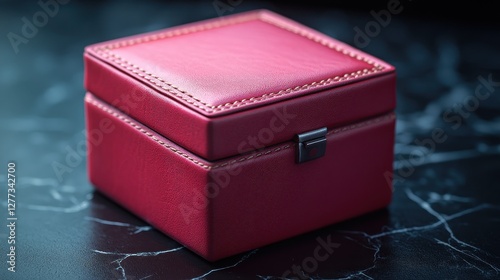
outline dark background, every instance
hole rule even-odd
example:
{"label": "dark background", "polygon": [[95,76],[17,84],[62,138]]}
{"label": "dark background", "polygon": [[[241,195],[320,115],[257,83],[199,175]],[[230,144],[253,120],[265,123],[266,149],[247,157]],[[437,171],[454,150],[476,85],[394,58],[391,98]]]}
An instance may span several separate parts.
{"label": "dark background", "polygon": [[[7,38],[9,33],[22,34],[23,16],[30,20],[41,9],[36,1],[0,1],[0,279],[189,279],[199,277],[211,279],[276,279],[309,257],[318,244],[316,239],[329,237],[341,246],[325,261],[319,262],[316,269],[292,276],[307,279],[437,279],[498,279],[500,275],[500,137],[500,84],[491,85],[488,98],[478,100],[474,91],[487,79],[500,82],[500,32],[497,11],[488,1],[473,1],[466,4],[401,0],[402,12],[391,15],[390,21],[371,36],[366,46],[359,46],[355,28],[362,30],[376,20],[372,14],[387,8],[388,1],[219,1],[226,4],[239,3],[222,14],[227,15],[259,8],[270,9],[363,50],[396,66],[398,74],[397,132],[395,150],[395,189],[393,203],[386,209],[214,263],[208,263],[93,190],[86,177],[85,156],[59,179],[53,168],[55,162],[62,163],[84,138],[82,53],[84,46],[93,43],[219,16],[213,1],[73,1],[60,6],[59,11],[25,43],[19,44],[17,54]],[[7,164],[10,160],[17,163],[17,273],[7,272],[7,218]],[[446,140],[439,143],[431,139],[437,128],[446,135]]]}

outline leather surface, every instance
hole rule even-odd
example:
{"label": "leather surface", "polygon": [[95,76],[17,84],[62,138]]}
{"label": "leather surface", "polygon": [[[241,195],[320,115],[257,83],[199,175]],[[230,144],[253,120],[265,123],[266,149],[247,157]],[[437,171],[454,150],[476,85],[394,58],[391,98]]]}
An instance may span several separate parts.
{"label": "leather surface", "polygon": [[[191,203],[192,195],[189,191],[198,188],[202,188],[206,183],[207,169],[187,159],[183,156],[195,157],[186,151],[180,152],[176,146],[166,139],[146,128],[136,121],[122,114],[111,106],[101,102],[90,94],[86,94],[85,101],[86,122],[88,137],[88,173],[90,181],[97,189],[149,223],[178,241],[189,246],[195,252],[203,256],[207,256],[209,243],[207,236],[207,230],[209,226],[207,217],[208,211],[193,218],[190,224],[185,223],[183,218],[178,209],[180,203]],[[102,126],[107,123],[111,123],[106,130],[112,130],[107,133],[101,133],[101,138],[97,137]]]}
{"label": "leather surface", "polygon": [[392,194],[391,183],[384,175],[392,171],[394,132],[394,113],[387,114],[342,127],[329,130],[327,137],[327,153],[323,158],[297,165],[294,160],[294,142],[287,142],[245,155],[217,161],[206,161],[187,151],[88,93],[85,100],[88,133],[99,130],[104,121],[108,132],[102,134],[102,141],[95,145],[89,141],[90,151],[88,161],[89,176],[92,183],[101,191],[137,215],[207,259],[215,260],[306,232],[386,206],[389,202]]}
{"label": "leather surface", "polygon": [[[135,94],[141,95],[141,100],[123,111],[180,145],[208,160],[216,160],[252,150],[290,140],[294,134],[324,126],[333,127],[391,111],[395,105],[395,73],[393,67],[377,59],[313,30],[268,11],[257,11],[168,29],[160,31],[93,45],[86,48],[85,59],[85,85],[88,90],[111,104]],[[260,138],[265,140],[253,145],[247,145],[249,137],[257,138],[264,128],[268,128],[276,113],[284,110],[297,117],[270,136]]]}

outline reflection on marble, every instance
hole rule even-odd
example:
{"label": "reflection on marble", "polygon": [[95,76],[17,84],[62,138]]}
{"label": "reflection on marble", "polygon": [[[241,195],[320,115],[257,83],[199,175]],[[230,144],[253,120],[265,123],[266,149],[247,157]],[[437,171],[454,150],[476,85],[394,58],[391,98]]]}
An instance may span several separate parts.
{"label": "reflection on marble", "polygon": [[[9,53],[10,47],[1,42],[0,82],[2,98],[0,105],[0,165],[14,159],[18,167],[17,175],[19,254],[18,272],[13,276],[0,268],[0,279],[60,279],[62,274],[87,279],[282,279],[286,271],[293,271],[286,277],[304,279],[377,279],[432,278],[497,279],[500,275],[500,241],[497,236],[500,231],[500,114],[500,87],[492,87],[491,95],[478,103],[478,107],[461,113],[455,110],[464,106],[481,83],[480,77],[500,82],[500,39],[492,28],[461,29],[446,23],[426,23],[396,17],[365,50],[392,63],[399,69],[394,198],[392,204],[386,209],[213,263],[207,262],[95,191],[86,178],[85,157],[59,180],[52,167],[53,162],[65,162],[67,147],[74,148],[83,138],[83,98],[81,54],[83,46],[93,42],[216,16],[210,2],[193,5],[153,3],[149,5],[104,1],[96,6],[76,2],[69,4],[15,56]],[[353,26],[362,25],[371,18],[369,14],[350,14],[340,11],[316,12],[312,6],[305,10],[290,8],[276,10],[348,43],[353,43]],[[15,28],[26,11],[21,4],[0,8],[0,16],[7,24],[0,25],[0,33],[5,34]],[[328,238],[341,245],[324,261],[310,262],[318,238]],[[430,141],[436,128],[446,135],[446,141]],[[82,25],[86,12],[94,12],[95,20]],[[247,2],[239,6],[240,11],[262,6]],[[0,185],[5,185],[4,167],[0,166]],[[6,230],[0,230],[0,244],[7,238]],[[456,117],[454,122],[444,116],[447,112]],[[0,197],[6,197],[6,188],[0,188]],[[136,16],[142,12],[149,13],[149,17]],[[6,211],[0,211],[0,217],[6,219]],[[1,199],[2,210],[7,202]]]}

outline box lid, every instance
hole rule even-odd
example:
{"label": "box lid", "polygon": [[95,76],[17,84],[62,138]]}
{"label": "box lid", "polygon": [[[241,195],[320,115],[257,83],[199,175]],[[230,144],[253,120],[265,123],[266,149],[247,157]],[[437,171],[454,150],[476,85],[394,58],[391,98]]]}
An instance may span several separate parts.
{"label": "box lid", "polygon": [[[292,139],[293,135],[307,130],[325,126],[330,127],[387,112],[394,108],[394,68],[386,63],[318,32],[269,11],[261,10],[195,23],[160,31],[92,45],[85,49],[86,75],[85,80],[86,88],[104,100],[119,108],[120,99],[133,94],[140,97],[140,102],[127,106],[125,112],[179,144],[210,160],[229,156]],[[263,141],[257,144],[250,144],[252,135]]]}

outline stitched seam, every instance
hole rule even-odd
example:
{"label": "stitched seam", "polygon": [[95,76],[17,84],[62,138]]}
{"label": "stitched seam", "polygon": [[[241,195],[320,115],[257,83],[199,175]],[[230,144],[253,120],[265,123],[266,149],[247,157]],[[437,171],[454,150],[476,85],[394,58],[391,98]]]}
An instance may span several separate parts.
{"label": "stitched seam", "polygon": [[276,153],[288,149],[293,146],[295,146],[295,144],[288,144],[269,150],[252,154],[249,156],[240,158],[236,160],[234,160],[217,165],[212,166],[212,170],[213,169],[219,168],[236,163],[242,162],[248,160],[255,159],[265,155],[268,155],[272,153]]}
{"label": "stitched seam", "polygon": [[293,144],[287,144],[277,148],[271,149],[257,153],[244,157],[213,166],[207,165],[195,159],[189,155],[174,147],[162,141],[155,136],[147,130],[143,128],[124,116],[113,111],[109,107],[98,102],[94,100],[87,99],[88,102],[105,112],[117,118],[126,123],[147,136],[163,147],[167,148],[167,150],[182,156],[184,158],[208,170],[224,167],[235,163],[258,158],[262,156],[267,155],[285,150],[295,145]]}
{"label": "stitched seam", "polygon": [[327,133],[326,135],[336,134],[350,130],[356,129],[358,128],[367,126],[379,123],[386,120],[392,119],[396,118],[394,113],[390,113],[390,114],[378,117],[374,119],[372,119],[358,123],[351,125],[344,126],[336,129],[334,129]]}
{"label": "stitched seam", "polygon": [[[344,126],[333,130],[327,133],[326,136],[333,134],[336,134],[355,129],[379,123],[386,120],[395,119],[395,113],[390,113],[390,114],[382,116],[372,119],[351,125]],[[273,152],[277,152],[282,151],[291,147],[293,147],[297,144],[291,143],[293,144],[287,144],[283,146],[274,149],[259,153],[253,154],[249,156],[223,163],[223,164],[212,166],[212,169],[222,167],[247,160],[260,157],[260,156],[269,154]]]}
{"label": "stitched seam", "polygon": [[[122,68],[163,89],[191,105],[209,113],[216,111],[222,111],[246,105],[289,94],[298,91],[325,85],[355,78],[382,71],[385,67],[368,58],[362,56],[352,51],[346,50],[330,41],[320,38],[304,29],[277,22],[273,19],[262,15],[249,15],[236,18],[208,23],[151,35],[109,44],[99,47],[94,48],[97,54],[106,59],[108,59],[122,67]],[[111,52],[111,50],[119,48],[163,39],[212,29],[237,24],[255,19],[260,20],[313,41],[324,46],[373,66],[373,68],[367,68],[299,86],[289,88],[275,92],[268,93],[258,96],[217,105],[212,105],[197,98],[191,94],[170,83]],[[179,92],[170,89],[172,88]]]}
{"label": "stitched seam", "polygon": [[211,167],[193,158],[170,145],[162,141],[148,131],[143,128],[127,118],[113,111],[106,106],[99,103],[93,100],[88,100],[90,103],[103,111],[121,120],[134,128],[147,136],[170,151],[180,155],[198,165],[206,169]]}

